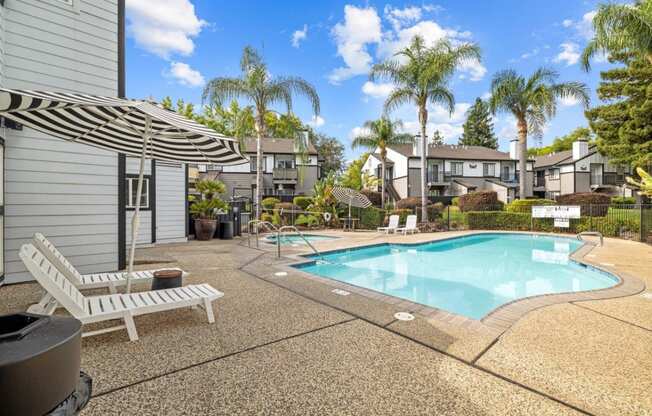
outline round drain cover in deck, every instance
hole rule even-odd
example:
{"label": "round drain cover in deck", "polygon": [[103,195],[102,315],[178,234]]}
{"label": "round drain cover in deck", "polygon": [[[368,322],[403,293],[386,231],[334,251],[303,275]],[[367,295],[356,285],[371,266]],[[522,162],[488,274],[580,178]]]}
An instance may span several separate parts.
{"label": "round drain cover in deck", "polygon": [[286,272],[281,272],[283,271],[274,273],[274,276],[279,277],[287,276],[288,273]]}
{"label": "round drain cover in deck", "polygon": [[414,320],[414,316],[411,314],[407,312],[399,312],[394,315],[394,316],[397,320],[404,321],[409,321]]}

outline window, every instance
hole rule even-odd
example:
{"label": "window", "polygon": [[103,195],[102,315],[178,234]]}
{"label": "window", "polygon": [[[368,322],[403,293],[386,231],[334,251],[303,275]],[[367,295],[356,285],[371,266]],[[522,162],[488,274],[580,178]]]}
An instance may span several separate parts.
{"label": "window", "polygon": [[548,191],[546,196],[547,199],[556,200],[560,195],[560,191]]}
{"label": "window", "polygon": [[294,155],[276,155],[275,158],[275,167],[281,169],[293,169],[295,164]]}
{"label": "window", "polygon": [[550,169],[549,172],[549,179],[554,180],[558,180],[559,178],[560,173],[560,169],[556,168],[554,169]]}
{"label": "window", "polygon": [[451,176],[463,176],[463,162],[451,162]]}
{"label": "window", "polygon": [[493,177],[495,176],[495,169],[496,165],[493,163],[484,163],[483,166],[483,176],[488,177],[486,176]]}
{"label": "window", "polygon": [[[250,159],[250,170],[251,172],[255,172],[257,171],[256,160],[257,162],[257,157],[255,156],[251,156]],[[266,160],[267,156],[263,156],[263,164],[262,168],[263,174],[266,170]]]}
{"label": "window", "polygon": [[[126,190],[127,194],[126,199],[126,208],[135,209],[137,195],[138,177],[126,177]],[[141,197],[140,206],[141,209],[149,209],[149,178],[144,178],[143,181]]]}

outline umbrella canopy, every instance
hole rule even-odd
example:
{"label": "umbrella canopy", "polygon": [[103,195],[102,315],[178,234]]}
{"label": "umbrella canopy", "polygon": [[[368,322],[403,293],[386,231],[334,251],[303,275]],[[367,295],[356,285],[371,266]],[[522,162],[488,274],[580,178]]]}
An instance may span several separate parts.
{"label": "umbrella canopy", "polygon": [[8,89],[0,88],[0,115],[26,126],[66,140],[77,142],[138,157],[142,156],[143,136],[148,135],[146,158],[185,162],[231,164],[238,164],[246,161],[240,154],[238,142],[181,115],[165,109],[153,102],[81,94]]}
{"label": "umbrella canopy", "polygon": [[360,208],[367,208],[373,205],[369,199],[363,194],[355,190],[349,188],[341,187],[333,187],[332,194],[338,202],[344,203],[349,205],[349,217],[351,217],[351,208],[352,206]]}
{"label": "umbrella canopy", "polygon": [[[85,144],[133,156],[140,156],[139,176],[133,222],[128,272],[130,276],[133,271],[144,171],[145,158],[171,161],[228,164],[240,164],[247,161],[240,153],[237,141],[219,134],[215,131],[174,112],[167,110],[153,102],[82,94],[8,89],[0,88],[0,115],[23,125],[66,140]],[[128,277],[127,292],[132,287]]]}

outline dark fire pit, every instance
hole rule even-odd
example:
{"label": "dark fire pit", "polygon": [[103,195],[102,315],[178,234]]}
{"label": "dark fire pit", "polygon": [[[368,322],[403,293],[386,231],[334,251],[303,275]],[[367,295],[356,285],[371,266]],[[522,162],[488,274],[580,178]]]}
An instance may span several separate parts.
{"label": "dark fire pit", "polygon": [[72,318],[36,315],[27,313],[0,316],[0,395],[1,399],[0,416],[9,415],[29,416],[34,415],[73,415],[80,411],[87,403],[91,392],[91,378],[80,372],[81,324],[78,320]]}

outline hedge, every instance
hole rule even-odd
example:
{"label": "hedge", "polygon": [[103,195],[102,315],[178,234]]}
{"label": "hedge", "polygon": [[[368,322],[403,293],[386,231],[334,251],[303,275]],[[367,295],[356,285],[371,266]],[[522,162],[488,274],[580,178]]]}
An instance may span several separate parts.
{"label": "hedge", "polygon": [[633,197],[625,197],[617,196],[611,198],[611,204],[616,205],[632,205],[636,204],[636,199]]}
{"label": "hedge", "polygon": [[272,209],[276,206],[275,205],[281,202],[279,199],[272,197],[270,197],[262,199],[261,204],[265,209]]}
{"label": "hedge", "polygon": [[302,196],[295,196],[293,200],[294,205],[298,206],[301,210],[306,210],[311,203],[312,205],[313,199],[312,197]]}
{"label": "hedge", "polygon": [[547,199],[528,199],[522,200],[518,199],[513,201],[505,207],[505,210],[509,212],[518,212],[531,213],[531,206],[551,205],[555,205],[557,203],[553,200]]}
{"label": "hedge", "polygon": [[466,225],[469,229],[482,229],[505,230],[530,230],[531,224],[531,217],[529,213],[524,213],[501,211],[497,212],[485,211],[470,211],[472,212],[467,212],[465,217]]}
{"label": "hedge", "polygon": [[479,191],[468,193],[459,197],[458,205],[462,212],[477,211],[501,211],[503,203],[498,200],[497,193],[493,191]]}
{"label": "hedge", "polygon": [[295,222],[295,225],[300,226],[306,226],[310,227],[319,225],[319,220],[316,216],[312,215],[306,215],[302,214],[300,215],[299,215]]}
{"label": "hedge", "polygon": [[384,220],[385,215],[385,211],[381,209],[374,207],[368,207],[370,208],[360,209],[360,228],[367,229],[374,229],[381,226]]}
{"label": "hedge", "polygon": [[577,205],[581,206],[581,216],[607,216],[608,208],[611,202],[611,197],[606,194],[588,192],[586,193],[575,193],[562,195],[557,198],[557,203],[560,205]]}
{"label": "hedge", "polygon": [[414,210],[416,208],[420,208],[421,206],[421,198],[419,197],[407,197],[397,201],[395,208],[398,209],[410,209]]}

